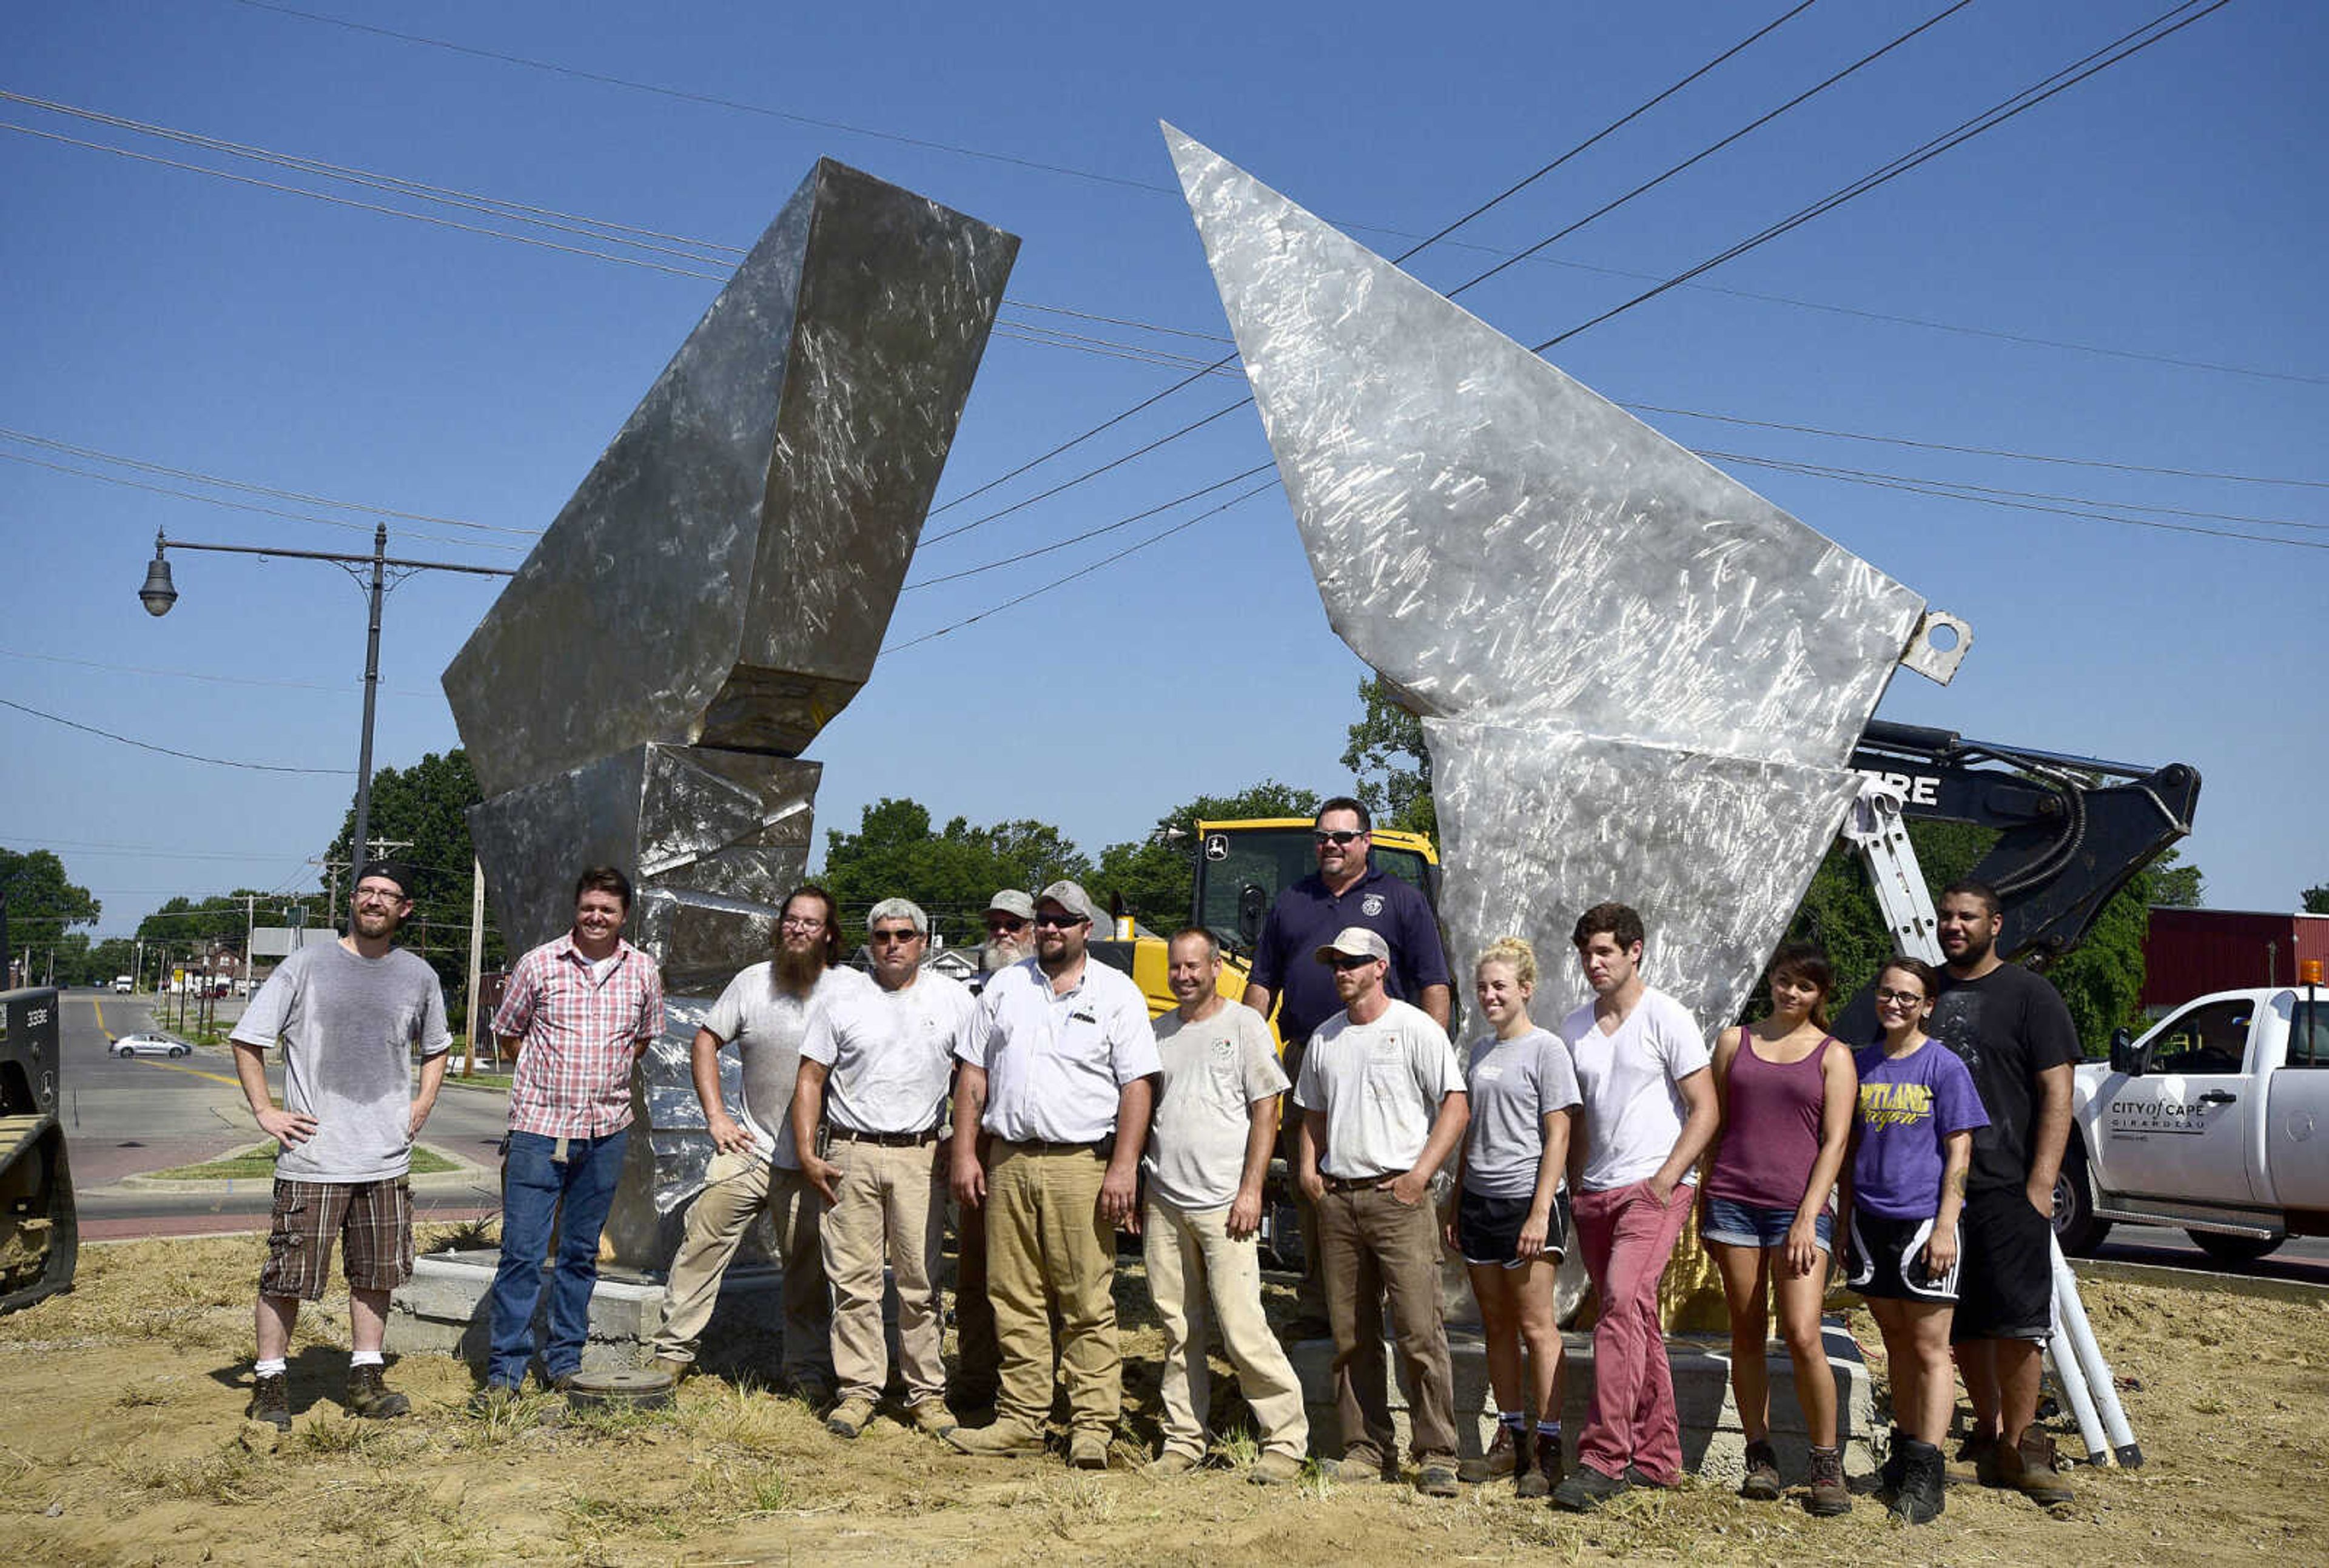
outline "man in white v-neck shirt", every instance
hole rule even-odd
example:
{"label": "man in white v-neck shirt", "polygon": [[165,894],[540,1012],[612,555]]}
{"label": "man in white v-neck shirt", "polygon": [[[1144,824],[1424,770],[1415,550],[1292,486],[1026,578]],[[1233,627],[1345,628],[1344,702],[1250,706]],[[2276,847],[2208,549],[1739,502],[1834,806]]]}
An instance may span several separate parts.
{"label": "man in white v-neck shirt", "polygon": [[1718,1110],[1706,1046],[1693,1018],[1675,999],[1647,986],[1638,972],[1646,936],[1639,913],[1622,903],[1604,902],[1579,918],[1572,939],[1595,1000],[1571,1013],[1559,1030],[1574,1060],[1582,1103],[1582,1129],[1570,1152],[1573,1215],[1583,1259],[1602,1303],[1594,1331],[1594,1391],[1578,1447],[1579,1469],[1554,1492],[1555,1506],[1581,1513],[1637,1483],[1667,1488],[1679,1483],[1683,1463],[1679,1422],[1658,1309],[1658,1286],[1695,1199],[1694,1167],[1717,1130]]}

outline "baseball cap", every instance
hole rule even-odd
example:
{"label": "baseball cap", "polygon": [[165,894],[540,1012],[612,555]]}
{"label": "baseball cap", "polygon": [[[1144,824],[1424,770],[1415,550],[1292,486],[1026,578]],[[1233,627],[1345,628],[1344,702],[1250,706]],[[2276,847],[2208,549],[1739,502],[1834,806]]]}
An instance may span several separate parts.
{"label": "baseball cap", "polygon": [[1097,928],[1106,929],[1108,919],[1077,882],[1063,879],[1046,885],[1036,897],[1036,903],[1047,901],[1054,902],[1071,913],[1083,916]]}
{"label": "baseball cap", "polygon": [[1025,893],[1016,889],[1004,889],[995,893],[988,902],[985,912],[1003,912],[1022,920],[1032,921],[1035,914],[1034,901]]}
{"label": "baseball cap", "polygon": [[1385,939],[1373,930],[1360,926],[1344,927],[1330,943],[1320,946],[1313,951],[1315,959],[1321,963],[1331,963],[1335,957],[1371,958],[1389,962],[1391,954]]}
{"label": "baseball cap", "polygon": [[383,859],[367,861],[359,870],[354,882],[350,884],[352,889],[367,879],[379,878],[393,882],[406,900],[410,900],[415,883],[413,869],[404,863]]}

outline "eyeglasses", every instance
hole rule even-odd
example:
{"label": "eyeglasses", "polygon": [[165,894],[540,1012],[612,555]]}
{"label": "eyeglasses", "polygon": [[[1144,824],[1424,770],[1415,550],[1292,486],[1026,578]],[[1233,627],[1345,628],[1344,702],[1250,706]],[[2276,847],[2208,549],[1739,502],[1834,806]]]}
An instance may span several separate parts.
{"label": "eyeglasses", "polygon": [[1368,836],[1366,830],[1315,830],[1313,835],[1314,844],[1319,846],[1330,845],[1344,845]]}
{"label": "eyeglasses", "polygon": [[801,918],[786,916],[780,921],[781,928],[789,930],[813,931],[823,929],[825,923],[822,918],[816,917]]}
{"label": "eyeglasses", "polygon": [[405,896],[401,893],[371,889],[359,889],[354,896],[354,902],[359,904],[381,903],[385,904],[395,904],[406,902]]}
{"label": "eyeglasses", "polygon": [[1038,929],[1066,929],[1089,922],[1089,916],[1062,913],[1059,914],[1039,913],[1033,922]]}
{"label": "eyeglasses", "polygon": [[1371,966],[1381,961],[1373,957],[1354,957],[1347,955],[1337,955],[1329,960],[1331,967],[1336,970],[1346,972]]}
{"label": "eyeglasses", "polygon": [[1912,1006],[1922,1004],[1926,999],[1922,994],[1882,988],[1874,991],[1874,999],[1879,1005],[1891,1004]]}
{"label": "eyeglasses", "polygon": [[1004,931],[1015,933],[1027,928],[1029,921],[1015,917],[988,919],[985,922],[985,929],[990,932]]}
{"label": "eyeglasses", "polygon": [[923,934],[911,929],[907,930],[876,930],[869,932],[869,942],[875,944],[906,943],[919,939]]}

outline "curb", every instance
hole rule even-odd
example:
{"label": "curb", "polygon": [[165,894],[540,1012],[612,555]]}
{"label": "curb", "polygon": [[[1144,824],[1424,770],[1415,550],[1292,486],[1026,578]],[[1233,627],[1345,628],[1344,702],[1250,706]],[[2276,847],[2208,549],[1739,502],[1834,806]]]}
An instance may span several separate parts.
{"label": "curb", "polygon": [[[210,1193],[223,1195],[235,1191],[237,1186],[273,1188],[272,1176],[170,1179],[134,1173],[105,1187],[89,1189],[93,1192]],[[483,1182],[485,1188],[498,1196],[501,1177],[497,1171],[440,1148],[424,1144],[416,1147],[456,1165],[456,1169],[410,1177],[411,1189],[418,1194],[474,1188]]]}
{"label": "curb", "polygon": [[2137,1285],[2231,1294],[2304,1305],[2329,1303],[2329,1285],[2122,1261],[2078,1258],[2070,1261],[2073,1272],[2081,1280],[2095,1279]]}

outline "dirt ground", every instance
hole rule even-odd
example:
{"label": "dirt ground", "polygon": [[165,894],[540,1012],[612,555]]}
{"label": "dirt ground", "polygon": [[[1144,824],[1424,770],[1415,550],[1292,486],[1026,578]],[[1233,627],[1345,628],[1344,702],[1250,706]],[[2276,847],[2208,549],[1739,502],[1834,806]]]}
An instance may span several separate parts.
{"label": "dirt ground", "polygon": [[[1749,1505],[1712,1486],[1628,1496],[1589,1518],[1561,1516],[1497,1484],[1436,1503],[1402,1488],[1304,1484],[1266,1491],[1225,1470],[1155,1482],[1134,1472],[1136,1440],[1155,1440],[1156,1332],[1135,1268],[1119,1293],[1127,1313],[1127,1435],[1108,1474],[1079,1475],[1048,1460],[971,1460],[885,1421],[853,1444],[832,1438],[801,1403],[707,1377],[686,1384],[674,1410],[646,1416],[575,1417],[542,1397],[489,1421],[465,1413],[472,1379],[455,1361],[420,1354],[394,1362],[391,1380],[415,1400],[411,1417],[382,1424],[353,1422],[338,1407],[347,1333],[344,1294],[303,1317],[292,1364],[295,1428],[287,1439],[243,1421],[257,1240],[219,1237],[87,1249],[75,1291],[0,1322],[0,1561],[42,1563],[351,1562],[439,1564],[544,1561],[593,1563],[1253,1562],[1289,1564],[1492,1560],[1549,1552],[1567,1561],[1642,1558],[1755,1564],[1825,1558],[1942,1563],[2063,1561],[2173,1564],[2329,1561],[2329,1459],[2320,1431],[2329,1410],[2329,1307],[2098,1281],[2085,1297],[2149,1463],[2137,1471],[2078,1471],[2079,1502],[2051,1513],[1978,1487],[1957,1466],[1943,1520],[1909,1531],[1864,1497],[1843,1520],[1812,1520],[1797,1504]],[[1851,1325],[1881,1366],[1873,1326],[1858,1314]]]}

